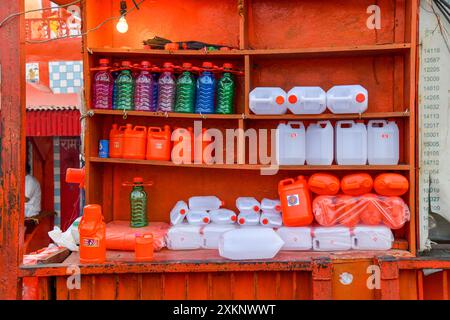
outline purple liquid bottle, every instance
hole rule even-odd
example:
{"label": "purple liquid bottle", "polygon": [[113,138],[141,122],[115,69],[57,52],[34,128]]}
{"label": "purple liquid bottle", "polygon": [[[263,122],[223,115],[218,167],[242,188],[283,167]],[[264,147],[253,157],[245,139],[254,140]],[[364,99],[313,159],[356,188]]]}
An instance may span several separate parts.
{"label": "purple liquid bottle", "polygon": [[114,80],[112,76],[109,71],[109,59],[100,59],[99,63],[100,63],[99,71],[95,75],[94,79],[93,92],[93,109],[112,109],[113,94]]}
{"label": "purple liquid bottle", "polygon": [[135,94],[134,98],[135,110],[144,111],[152,111],[153,97],[153,78],[150,72],[150,63],[147,61],[142,61],[141,66],[141,70],[140,74],[136,77],[135,84]]}
{"label": "purple liquid bottle", "polygon": [[157,111],[165,112],[169,112],[173,111],[175,102],[176,90],[176,80],[173,74],[173,63],[167,62],[163,64],[162,72],[158,81],[158,106]]}

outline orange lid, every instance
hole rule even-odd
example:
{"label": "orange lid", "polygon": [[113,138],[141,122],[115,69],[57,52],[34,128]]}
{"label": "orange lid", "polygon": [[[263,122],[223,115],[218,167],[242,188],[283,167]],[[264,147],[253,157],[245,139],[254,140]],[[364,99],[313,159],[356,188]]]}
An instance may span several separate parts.
{"label": "orange lid", "polygon": [[83,218],[87,220],[97,220],[102,214],[101,206],[97,204],[89,204],[91,205],[86,205],[83,210]]}
{"label": "orange lid", "polygon": [[244,218],[240,218],[239,221],[240,224],[244,224],[245,223],[245,219]]}
{"label": "orange lid", "polygon": [[133,183],[143,183],[143,178],[141,177],[134,177],[133,179]]}
{"label": "orange lid", "polygon": [[183,62],[185,63],[182,63],[182,68],[187,69],[188,69],[192,68],[192,64],[187,62]]}
{"label": "orange lid", "polygon": [[208,217],[204,217],[203,220],[204,223],[209,223],[209,218]]}
{"label": "orange lid", "polygon": [[163,64],[163,68],[169,68],[173,67],[173,64],[170,62],[164,62]]}
{"label": "orange lid", "polygon": [[268,220],[269,219],[265,218],[262,220],[262,224],[266,225],[267,223],[268,225]]}
{"label": "orange lid", "polygon": [[255,205],[253,208],[254,211],[257,212],[259,211],[259,207]]}
{"label": "orange lid", "polygon": [[365,99],[366,99],[364,94],[360,93],[356,95],[356,101],[359,103],[361,103],[365,101]]}
{"label": "orange lid", "polygon": [[129,61],[122,61],[121,65],[123,66],[121,67],[127,67],[131,66],[131,62]]}
{"label": "orange lid", "polygon": [[298,101],[297,96],[293,95],[290,95],[288,98],[289,103],[294,104]]}
{"label": "orange lid", "polygon": [[231,221],[235,222],[237,219],[236,215],[234,215],[231,217]]}
{"label": "orange lid", "polygon": [[105,59],[100,59],[99,62],[100,65],[108,65],[109,63],[109,59],[103,58]]}
{"label": "orange lid", "polygon": [[185,209],[181,209],[180,212],[181,215],[183,215],[187,212],[186,211]]}
{"label": "orange lid", "polygon": [[203,68],[207,68],[209,69],[213,68],[213,63],[211,62],[203,62],[202,65]]}
{"label": "orange lid", "polygon": [[276,99],[276,103],[280,105],[284,104],[285,100],[284,99],[282,96],[277,96]]}
{"label": "orange lid", "polygon": [[151,66],[151,63],[148,61],[142,61],[141,64],[142,67],[147,68]]}
{"label": "orange lid", "polygon": [[233,64],[229,63],[224,63],[223,65],[223,69],[233,69]]}

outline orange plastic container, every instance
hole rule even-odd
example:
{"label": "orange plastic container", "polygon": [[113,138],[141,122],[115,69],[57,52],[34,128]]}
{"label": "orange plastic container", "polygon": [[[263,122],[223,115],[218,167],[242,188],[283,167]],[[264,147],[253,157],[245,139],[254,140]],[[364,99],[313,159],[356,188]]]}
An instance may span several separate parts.
{"label": "orange plastic container", "polygon": [[154,251],[153,244],[153,235],[151,234],[136,234],[135,239],[135,260],[138,261],[149,261],[153,260],[153,255]]}
{"label": "orange plastic container", "polygon": [[339,193],[340,183],[339,179],[335,176],[330,174],[324,173],[316,173],[311,176],[308,180],[308,186],[309,190],[316,194],[323,195],[333,195]]}
{"label": "orange plastic container", "polygon": [[308,185],[306,180],[303,176],[299,176],[297,180],[291,179],[286,179],[279,182],[278,187],[278,191],[282,208],[283,215],[282,213],[283,224],[287,226],[305,226],[311,224],[314,218],[312,213],[310,193],[308,189]]}
{"label": "orange plastic container", "polygon": [[121,158],[123,152],[122,148],[123,144],[123,138],[124,132],[126,128],[125,126],[120,126],[120,128],[117,124],[113,124],[110,133],[109,137],[110,141],[110,145],[109,154],[110,158]]}
{"label": "orange plastic container", "polygon": [[373,181],[372,177],[368,174],[364,173],[355,173],[357,174],[352,174],[344,176],[341,181],[341,186],[342,192],[348,195],[359,196],[371,192],[373,185]]}
{"label": "orange plastic container", "polygon": [[80,263],[103,263],[106,259],[106,229],[100,205],[92,204],[84,207],[84,213],[79,225],[80,245]]}
{"label": "orange plastic container", "polygon": [[146,151],[147,129],[145,126],[136,126],[133,128],[132,124],[127,124],[123,135],[122,158],[131,159],[146,159]]}
{"label": "orange plastic container", "polygon": [[377,193],[381,195],[388,196],[400,196],[404,194],[408,191],[409,187],[409,183],[407,178],[399,174],[393,173],[384,173],[379,175],[375,179],[374,184],[374,188]]}
{"label": "orange plastic container", "polygon": [[80,188],[84,188],[85,180],[85,169],[84,167],[82,168],[67,168],[66,173],[66,179],[65,179],[67,183],[78,183]]}
{"label": "orange plastic container", "polygon": [[171,157],[171,131],[170,126],[166,125],[165,124],[164,129],[157,127],[148,127],[147,143],[146,160],[162,160],[169,161]]}

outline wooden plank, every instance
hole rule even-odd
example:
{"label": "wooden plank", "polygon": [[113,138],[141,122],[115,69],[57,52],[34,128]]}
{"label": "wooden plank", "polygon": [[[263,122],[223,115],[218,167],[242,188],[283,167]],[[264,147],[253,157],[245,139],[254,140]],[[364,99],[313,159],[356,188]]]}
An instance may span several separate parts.
{"label": "wooden plank", "polygon": [[72,252],[66,248],[62,248],[57,251],[42,259],[37,260],[37,264],[45,264],[60,263],[64,261],[70,254]]}
{"label": "wooden plank", "polygon": [[234,272],[232,278],[232,287],[233,299],[238,300],[252,300],[256,299],[256,290],[257,292],[255,273],[253,272]]}
{"label": "wooden plank", "polygon": [[205,300],[209,298],[208,285],[209,277],[207,273],[187,273],[187,282],[186,287],[187,295],[187,299],[192,300]]}
{"label": "wooden plank", "polygon": [[248,14],[248,5],[249,0],[238,0],[239,25],[239,48],[242,49],[247,49],[248,47],[248,20],[247,22]]}
{"label": "wooden plank", "polygon": [[315,115],[296,115],[292,114],[274,115],[264,115],[246,114],[246,118],[253,120],[337,120],[360,119],[374,119],[397,118],[406,118],[410,117],[410,112],[405,109],[405,111],[385,112],[370,112],[359,114],[336,114],[326,113]]}

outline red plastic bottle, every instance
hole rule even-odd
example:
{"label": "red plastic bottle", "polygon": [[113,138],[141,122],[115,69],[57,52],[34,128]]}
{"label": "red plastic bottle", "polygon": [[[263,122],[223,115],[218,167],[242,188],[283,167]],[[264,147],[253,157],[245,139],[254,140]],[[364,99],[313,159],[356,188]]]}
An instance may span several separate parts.
{"label": "red plastic bottle", "polygon": [[106,227],[103,218],[100,205],[92,204],[94,205],[88,205],[84,207],[84,213],[79,225],[80,243],[80,263],[103,263],[106,259],[106,247],[105,243],[106,233]]}
{"label": "red plastic bottle", "polygon": [[286,179],[279,182],[278,191],[282,208],[282,212],[283,224],[287,226],[305,226],[311,224],[313,220],[313,217],[311,205],[311,198],[306,179],[302,176],[299,176],[295,182],[294,179]]}

